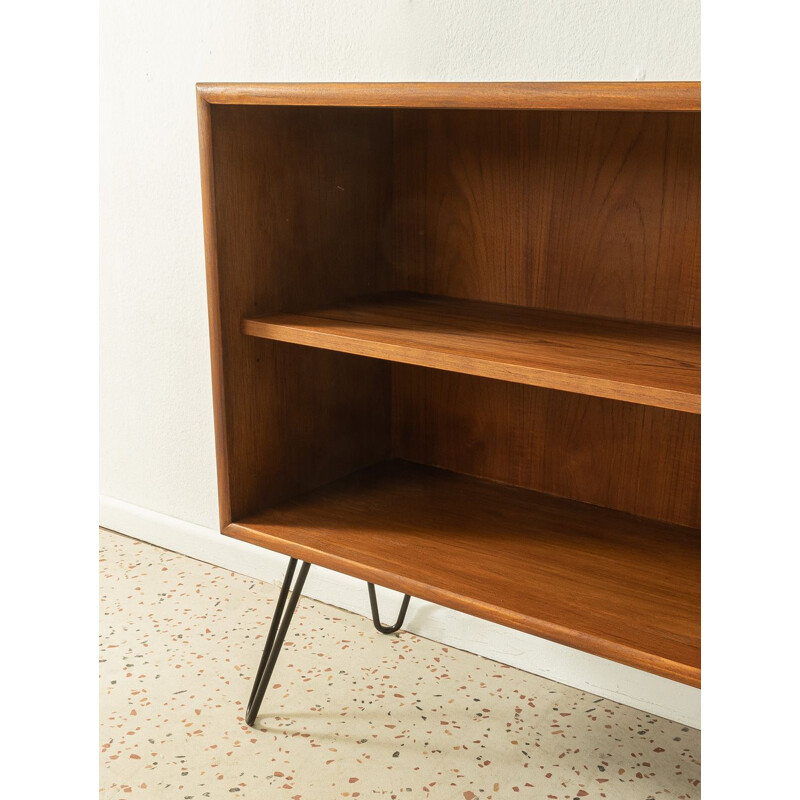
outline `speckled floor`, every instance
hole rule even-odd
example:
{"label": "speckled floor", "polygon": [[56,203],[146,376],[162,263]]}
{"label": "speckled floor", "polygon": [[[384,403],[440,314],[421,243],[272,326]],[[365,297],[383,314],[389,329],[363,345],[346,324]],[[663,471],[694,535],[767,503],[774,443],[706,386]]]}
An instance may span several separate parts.
{"label": "speckled floor", "polygon": [[335,798],[441,798],[466,800],[526,797],[538,800],[700,798],[699,731],[404,632],[386,637],[376,632],[368,619],[302,597],[254,731],[244,724],[244,710],[278,588],[114,533],[101,530],[101,797],[106,798],[285,798],[289,800],[331,800]]}

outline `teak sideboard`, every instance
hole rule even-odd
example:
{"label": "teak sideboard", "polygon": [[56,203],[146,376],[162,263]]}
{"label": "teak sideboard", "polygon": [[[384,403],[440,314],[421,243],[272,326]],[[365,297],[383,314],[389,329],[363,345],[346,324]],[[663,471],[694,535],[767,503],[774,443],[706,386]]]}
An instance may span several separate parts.
{"label": "teak sideboard", "polygon": [[[200,84],[198,99],[221,526],[223,533],[291,556],[284,601],[296,560],[323,566],[694,686],[700,686],[700,93],[699,83],[521,83],[517,84]],[[289,621],[276,612],[269,644],[279,647]],[[261,667],[278,656],[266,648]]]}

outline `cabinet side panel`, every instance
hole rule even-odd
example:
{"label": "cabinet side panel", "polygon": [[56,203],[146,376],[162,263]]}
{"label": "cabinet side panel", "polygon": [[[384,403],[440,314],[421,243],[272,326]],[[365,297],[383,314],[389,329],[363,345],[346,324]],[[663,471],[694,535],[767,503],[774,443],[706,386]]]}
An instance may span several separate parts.
{"label": "cabinet side panel", "polygon": [[393,454],[397,457],[681,525],[700,527],[700,417],[673,411],[405,365],[393,365]]}
{"label": "cabinet side panel", "polygon": [[219,348],[214,370],[221,372],[224,436],[230,500],[229,517],[234,520],[386,457],[389,445],[390,370],[386,364],[256,340],[241,333],[241,320],[248,316],[311,308],[336,303],[346,297],[390,288],[386,244],[391,223],[391,112],[380,110],[211,106],[211,118],[219,325]]}
{"label": "cabinet side panel", "polygon": [[699,327],[700,113],[431,111],[405,110],[395,113],[395,200],[397,208],[396,262],[398,285],[407,290],[639,321]]}

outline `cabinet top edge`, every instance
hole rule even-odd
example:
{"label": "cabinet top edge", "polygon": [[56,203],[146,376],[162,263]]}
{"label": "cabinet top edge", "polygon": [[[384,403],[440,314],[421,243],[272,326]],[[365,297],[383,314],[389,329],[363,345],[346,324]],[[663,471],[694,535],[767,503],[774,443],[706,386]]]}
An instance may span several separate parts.
{"label": "cabinet top edge", "polygon": [[439,108],[443,109],[665,111],[700,112],[700,82],[516,82],[512,83],[197,83],[198,99],[211,104],[234,105],[324,106],[386,108]]}

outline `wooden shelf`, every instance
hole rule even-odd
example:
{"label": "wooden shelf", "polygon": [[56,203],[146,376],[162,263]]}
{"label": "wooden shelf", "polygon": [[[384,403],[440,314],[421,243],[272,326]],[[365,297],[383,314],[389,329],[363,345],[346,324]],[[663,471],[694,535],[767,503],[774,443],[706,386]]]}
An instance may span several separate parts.
{"label": "wooden shelf", "polygon": [[283,314],[243,321],[243,332],[253,336],[341,352],[692,413],[700,413],[700,330],[578,316],[490,303],[404,293],[389,293],[329,308],[298,314]]}
{"label": "wooden shelf", "polygon": [[226,527],[226,534],[407,593],[696,686],[700,685],[699,532],[611,510],[394,460],[371,467]]}

